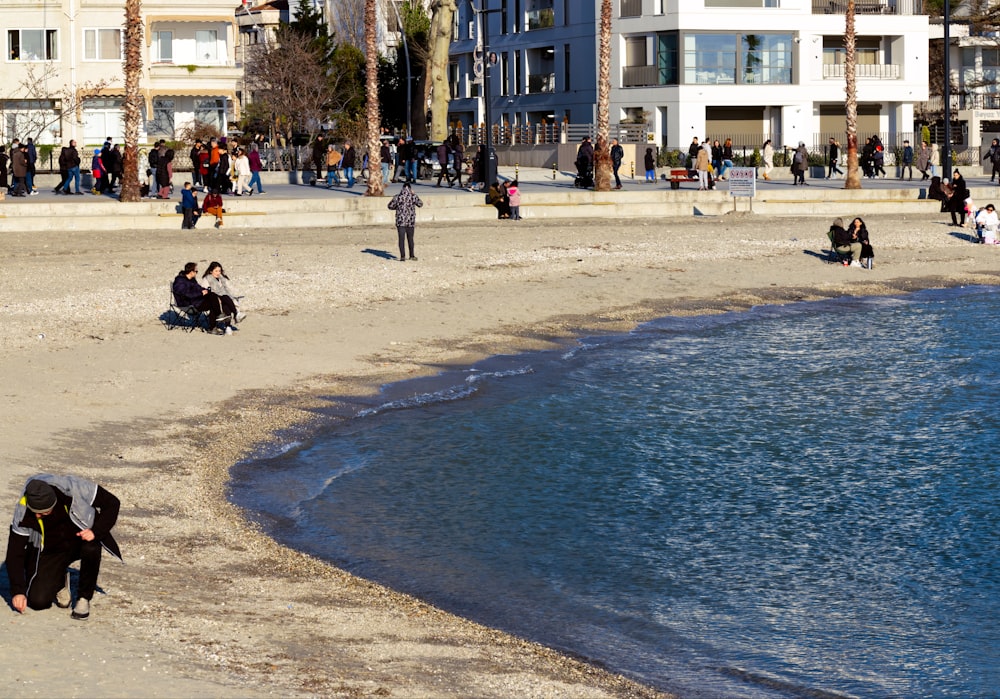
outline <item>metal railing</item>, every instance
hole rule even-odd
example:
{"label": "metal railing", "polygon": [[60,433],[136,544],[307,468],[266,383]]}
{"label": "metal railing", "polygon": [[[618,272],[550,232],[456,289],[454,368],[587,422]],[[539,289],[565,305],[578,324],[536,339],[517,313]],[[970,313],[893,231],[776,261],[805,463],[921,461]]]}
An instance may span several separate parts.
{"label": "metal railing", "polygon": [[[924,15],[923,0],[855,0],[855,14],[861,15],[870,14],[899,15]],[[812,14],[845,14],[847,10],[847,0],[812,0]]]}
{"label": "metal railing", "polygon": [[622,83],[623,87],[632,87],[655,86],[659,84],[659,76],[660,72],[658,66],[654,65],[649,65],[645,66],[625,66],[623,70]]}
{"label": "metal railing", "polygon": [[[893,64],[860,64],[855,66],[855,76],[860,79],[895,80],[899,80],[901,72],[899,65]],[[846,66],[843,64],[823,64],[823,79],[843,79],[846,74]]]}
{"label": "metal railing", "polygon": [[640,17],[642,14],[642,0],[620,0],[620,6],[619,15],[621,18],[636,17]]}

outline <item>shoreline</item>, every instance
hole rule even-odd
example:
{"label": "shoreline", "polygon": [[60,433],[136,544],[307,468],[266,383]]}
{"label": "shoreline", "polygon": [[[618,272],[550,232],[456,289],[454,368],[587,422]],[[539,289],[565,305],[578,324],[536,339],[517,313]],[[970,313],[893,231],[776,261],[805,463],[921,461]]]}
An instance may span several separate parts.
{"label": "shoreline", "polygon": [[[724,258],[698,258],[686,244],[663,256],[657,231],[626,232],[612,243],[599,222],[582,231],[579,224],[524,226],[497,241],[490,225],[461,229],[463,241],[452,240],[453,228],[418,227],[418,244],[446,249],[426,255],[439,271],[408,270],[418,281],[389,300],[378,286],[359,301],[350,263],[330,262],[350,280],[313,279],[312,264],[368,243],[368,232],[351,230],[348,241],[332,243],[320,232],[307,236],[287,270],[267,265],[274,241],[215,238],[213,248],[258,289],[273,292],[293,276],[314,290],[334,281],[328,319],[312,319],[310,304],[299,298],[262,307],[238,334],[241,355],[228,356],[226,338],[168,333],[146,321],[133,331],[130,319],[108,328],[83,324],[75,336],[49,332],[54,346],[40,351],[22,336],[2,338],[10,403],[31,415],[6,421],[7,464],[2,470],[8,501],[27,472],[70,469],[101,482],[127,502],[118,528],[127,566],[105,561],[93,619],[84,627],[47,611],[13,618],[11,624],[25,643],[1,642],[13,663],[32,667],[31,640],[62,634],[59,644],[88,639],[90,657],[71,650],[69,668],[103,657],[111,677],[88,677],[87,693],[108,696],[262,696],[266,695],[493,696],[666,696],[576,660],[469,622],[280,546],[257,531],[226,498],[229,469],[284,430],[303,429],[332,395],[371,395],[382,385],[503,353],[552,347],[585,334],[626,331],[644,321],[667,315],[694,315],[844,295],[888,295],[941,286],[996,283],[1000,268],[991,252],[944,238],[936,247],[927,244],[940,230],[925,222],[917,239],[886,242],[873,274],[791,259],[786,231],[795,221],[713,221],[734,233],[712,246],[726,251]],[[18,271],[9,296],[30,308],[35,294],[20,278],[38,261],[65,273],[69,285],[80,262],[75,240],[43,232],[44,244],[65,251],[61,260],[16,249],[4,254]],[[181,235],[165,236],[138,254],[148,265],[182,242]],[[713,233],[704,221],[657,222],[694,240]],[[84,306],[105,280],[98,274],[87,288],[62,290]],[[96,235],[94,260],[122,242],[111,233]],[[333,344],[333,352],[314,358],[300,350],[293,368],[280,364],[299,345],[317,353]],[[766,248],[747,248],[764,223],[774,225]],[[342,327],[364,328],[364,338],[329,340]],[[120,280],[134,288],[166,286],[160,273],[153,282]],[[31,681],[20,678],[11,695],[30,695]],[[466,277],[454,274],[448,253],[463,260]],[[248,244],[253,250],[249,276],[243,272]],[[80,689],[78,677],[64,687],[63,695]],[[374,274],[363,257],[359,274]],[[137,657],[145,659],[140,670],[128,668]],[[272,369],[266,381],[251,372]]]}

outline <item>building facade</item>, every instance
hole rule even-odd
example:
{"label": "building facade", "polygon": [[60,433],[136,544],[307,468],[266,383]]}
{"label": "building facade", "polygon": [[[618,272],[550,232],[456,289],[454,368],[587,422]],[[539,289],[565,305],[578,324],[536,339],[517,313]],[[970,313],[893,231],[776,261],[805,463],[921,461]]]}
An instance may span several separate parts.
{"label": "building facade", "polygon": [[[124,2],[109,0],[5,0],[0,5],[0,21],[6,53],[0,80],[0,127],[2,140],[32,137],[39,143],[64,143],[74,138],[81,144],[100,144],[108,135],[119,141],[123,136],[124,98],[123,49]],[[233,2],[214,0],[143,0],[144,61],[141,82],[144,116],[141,141],[171,137],[194,120],[210,124],[225,132],[229,123],[240,116],[235,90],[242,73],[235,60],[237,36]]]}
{"label": "building facade", "polygon": [[[491,116],[494,124],[506,128],[547,123],[577,122],[586,123],[594,121],[597,89],[596,30],[599,2],[575,0],[485,0],[459,0],[454,31],[454,41],[450,52],[449,83],[452,92],[448,121],[465,128],[485,123],[483,74],[490,80]],[[476,8],[489,10],[483,13],[476,12]]]}
{"label": "building facade", "polygon": [[[821,145],[830,135],[844,139],[844,62],[845,0],[613,0],[611,83],[611,123],[641,124],[651,143],[673,147],[687,145],[693,137],[731,137],[741,145],[756,146],[770,137],[775,143]],[[594,122],[600,0],[490,0],[476,5],[489,10],[489,51],[500,54],[490,77],[492,121],[537,123],[540,118],[581,122]],[[859,134],[880,134],[883,138],[910,137],[914,128],[914,104],[928,99],[928,19],[919,0],[856,0],[857,67]],[[453,119],[483,119],[482,91],[475,81],[476,16],[470,2],[463,2],[452,51]]]}

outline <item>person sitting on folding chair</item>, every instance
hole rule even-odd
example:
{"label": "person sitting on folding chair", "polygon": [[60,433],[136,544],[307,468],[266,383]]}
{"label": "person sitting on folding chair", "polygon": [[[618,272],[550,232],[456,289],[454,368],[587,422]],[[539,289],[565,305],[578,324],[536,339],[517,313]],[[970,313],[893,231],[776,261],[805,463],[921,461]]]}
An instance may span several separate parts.
{"label": "person sitting on folding chair", "polygon": [[192,307],[201,312],[206,312],[208,316],[208,331],[217,334],[231,334],[231,329],[227,328],[228,333],[217,327],[217,323],[230,321],[237,312],[234,302],[229,296],[220,296],[200,285],[196,279],[198,271],[198,265],[194,262],[188,262],[183,270],[179,272],[172,285],[173,294],[178,305]]}
{"label": "person sitting on folding chair", "polygon": [[844,227],[843,219],[838,217],[834,221],[828,233],[832,247],[843,266],[861,266],[860,260],[862,245],[853,229],[849,230]]}
{"label": "person sitting on folding chair", "polygon": [[242,322],[246,317],[246,313],[239,311],[240,300],[242,296],[237,294],[219,262],[213,260],[207,268],[200,281],[201,286],[210,290],[220,297],[230,299],[237,310],[231,319],[231,324],[235,329],[236,324]]}

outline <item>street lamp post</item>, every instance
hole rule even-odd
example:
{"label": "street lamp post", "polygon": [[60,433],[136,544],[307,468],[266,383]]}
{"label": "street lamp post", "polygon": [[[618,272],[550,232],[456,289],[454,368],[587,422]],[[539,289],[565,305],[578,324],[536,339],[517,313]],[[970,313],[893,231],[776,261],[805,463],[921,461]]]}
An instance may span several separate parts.
{"label": "street lamp post", "polygon": [[496,180],[497,166],[497,160],[492,141],[492,124],[490,82],[490,68],[497,58],[489,50],[489,32],[488,28],[489,14],[500,12],[499,9],[486,9],[489,0],[482,0],[483,9],[476,10],[477,14],[483,15],[480,22],[482,28],[483,48],[483,87],[485,131],[484,143],[479,153],[480,171],[484,189],[488,189]]}
{"label": "street lamp post", "polygon": [[943,62],[944,78],[943,94],[944,100],[944,132],[945,136],[941,156],[943,176],[950,177],[951,124],[950,89],[950,0],[944,0],[944,58]]}
{"label": "street lamp post", "polygon": [[406,118],[407,138],[412,136],[411,114],[412,108],[412,81],[410,59],[405,28],[402,22],[398,10],[397,5],[394,1],[391,5],[395,13],[397,24],[403,45],[407,77],[406,100]]}

